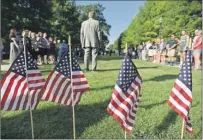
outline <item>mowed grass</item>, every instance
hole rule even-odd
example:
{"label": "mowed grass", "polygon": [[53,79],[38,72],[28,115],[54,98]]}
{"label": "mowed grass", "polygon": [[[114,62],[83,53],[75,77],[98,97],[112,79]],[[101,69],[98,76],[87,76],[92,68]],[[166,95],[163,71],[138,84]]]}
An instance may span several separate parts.
{"label": "mowed grass", "polygon": [[[174,82],[180,70],[179,68],[160,65],[138,60],[133,60],[138,69],[139,72],[143,79],[142,96],[137,113],[135,126],[133,135],[127,135],[127,139],[179,139],[181,134],[182,118],[169,108],[166,102],[169,97]],[[111,98],[113,89],[122,63],[122,57],[100,57],[98,64],[98,72],[84,72],[90,86],[90,90],[84,93],[79,104],[75,107],[76,119],[76,139],[124,139],[124,132],[115,119],[107,113],[106,109]],[[40,139],[73,139],[72,122],[72,108],[69,106],[61,105],[51,102],[41,101],[36,110],[33,111],[34,129],[35,138]],[[21,111],[9,112],[1,111],[1,138],[14,138],[27,139],[31,138],[30,116],[29,111]],[[193,101],[190,113],[191,121],[195,134],[191,135],[186,132],[184,134],[184,139],[201,139],[202,126],[201,115],[201,71],[193,71]],[[39,67],[46,78],[54,66],[51,65]],[[82,63],[80,68],[84,69],[84,65]]]}

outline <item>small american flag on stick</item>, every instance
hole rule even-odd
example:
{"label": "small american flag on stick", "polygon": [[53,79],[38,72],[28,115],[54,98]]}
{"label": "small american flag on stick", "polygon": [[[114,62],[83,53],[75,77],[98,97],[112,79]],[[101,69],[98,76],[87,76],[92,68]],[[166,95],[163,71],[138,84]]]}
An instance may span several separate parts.
{"label": "small american flag on stick", "polygon": [[73,60],[72,67],[72,74],[73,82],[72,80],[73,86],[74,87],[71,87],[71,73],[70,69],[69,54],[67,50],[66,52],[63,56],[59,62],[53,70],[48,77],[48,78],[45,85],[44,92],[42,96],[42,100],[44,100],[59,103],[59,104],[72,105],[71,92],[72,90],[70,89],[73,88],[74,100],[74,105],[79,103],[81,97],[83,93],[84,92],[89,89],[89,86],[86,78],[85,77],[83,72],[82,72],[78,62],[75,56],[73,54],[72,57],[72,62]]}
{"label": "small american flag on stick", "polygon": [[192,67],[191,56],[191,52],[189,49],[186,54],[185,60],[183,64],[180,72],[179,75],[174,84],[174,86],[170,94],[170,96],[168,102],[167,102],[169,106],[183,118],[186,122],[186,130],[190,133],[192,134],[193,133],[193,129],[192,129],[189,115],[189,111],[192,101]]}
{"label": "small american flag on stick", "polygon": [[129,133],[132,133],[133,126],[135,122],[136,113],[141,96],[141,89],[142,79],[138,72],[136,67],[128,55],[127,53],[123,61],[122,66],[113,91],[112,98],[107,108],[108,113],[111,115],[116,119],[124,130]]}
{"label": "small american flag on stick", "polygon": [[[34,109],[37,107],[39,100],[39,95],[45,83],[45,79],[43,77],[30,53],[27,50],[25,55],[23,50],[13,63],[10,68],[8,72],[3,76],[0,87],[1,89],[1,110],[7,110],[5,111],[14,110],[29,110],[30,108],[29,98],[31,98],[31,108]],[[25,62],[25,58],[26,56],[27,64],[27,72],[26,74]],[[26,75],[27,73],[27,77],[26,79]]]}

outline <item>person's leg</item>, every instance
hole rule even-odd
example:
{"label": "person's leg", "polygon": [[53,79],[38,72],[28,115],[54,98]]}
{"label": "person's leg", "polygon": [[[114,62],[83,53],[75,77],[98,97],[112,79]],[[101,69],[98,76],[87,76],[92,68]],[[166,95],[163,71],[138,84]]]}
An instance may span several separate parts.
{"label": "person's leg", "polygon": [[163,64],[165,64],[166,58],[165,54],[164,56],[163,54]]}
{"label": "person's leg", "polygon": [[183,52],[183,61],[184,63],[185,59],[186,52]]}
{"label": "person's leg", "polygon": [[92,70],[95,71],[96,71],[97,65],[97,58],[98,52],[98,48],[92,48]]}
{"label": "person's leg", "polygon": [[173,66],[176,59],[175,55],[174,57],[173,55],[171,65]]}
{"label": "person's leg", "polygon": [[164,64],[164,55],[160,55],[160,60],[161,64]]}
{"label": "person's leg", "polygon": [[10,58],[9,56],[10,62],[10,66],[14,61],[16,56],[15,55],[15,46],[13,42],[11,42],[10,45]]}
{"label": "person's leg", "polygon": [[160,63],[161,56],[159,51],[158,50],[157,57],[157,63]]}
{"label": "person's leg", "polygon": [[168,56],[168,64],[171,65],[171,56]]}
{"label": "person's leg", "polygon": [[180,64],[181,66],[183,62],[182,59],[183,61],[182,56],[182,52],[179,52],[180,56]]}
{"label": "person's leg", "polygon": [[48,62],[49,64],[53,64],[53,60],[52,55],[48,55]]}
{"label": "person's leg", "polygon": [[198,53],[194,52],[194,63],[195,63],[194,67],[196,70],[197,66],[198,60],[197,54]]}
{"label": "person's leg", "polygon": [[182,65],[184,61],[185,57],[185,52],[180,52],[180,65]]}
{"label": "person's leg", "polygon": [[42,62],[41,55],[38,55],[38,65],[42,65]]}
{"label": "person's leg", "polygon": [[195,68],[196,70],[199,69],[200,65],[200,54],[199,53],[195,53],[194,55],[195,63]]}
{"label": "person's leg", "polygon": [[44,63],[47,64],[48,64],[47,53],[48,49],[46,48],[44,48]]}
{"label": "person's leg", "polygon": [[85,69],[88,70],[89,70],[89,60],[91,48],[89,47],[88,47],[84,49],[84,61]]}
{"label": "person's leg", "polygon": [[43,49],[41,48],[39,48],[38,59],[38,65],[42,65],[42,59]]}

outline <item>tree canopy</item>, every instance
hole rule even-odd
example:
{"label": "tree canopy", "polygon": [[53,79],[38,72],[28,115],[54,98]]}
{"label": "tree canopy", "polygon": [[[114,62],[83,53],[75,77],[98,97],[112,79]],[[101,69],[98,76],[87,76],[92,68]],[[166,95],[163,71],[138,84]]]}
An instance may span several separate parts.
{"label": "tree canopy", "polygon": [[14,27],[19,30],[27,29],[36,32],[46,32],[50,35],[59,37],[67,40],[67,35],[70,31],[72,34],[72,42],[77,45],[81,44],[80,43],[80,28],[83,21],[88,19],[87,15],[90,10],[94,10],[96,14],[96,18],[100,21],[101,26],[103,43],[103,47],[109,43],[108,37],[111,26],[107,23],[103,13],[105,9],[101,4],[87,5],[76,6],[75,1],[67,0],[1,0],[2,12],[2,38],[8,39],[9,30]]}
{"label": "tree canopy", "polygon": [[202,2],[199,0],[191,1],[193,0],[167,1],[152,1],[148,0],[150,1],[146,1],[144,6],[140,8],[139,12],[134,18],[128,27],[115,42],[114,45],[118,50],[120,46],[121,45],[117,45],[117,43],[120,39],[122,43],[121,46],[123,49],[125,46],[125,42],[128,42],[128,44],[133,45],[137,45],[143,42],[150,41],[148,40],[152,41],[156,38],[162,38],[167,39],[171,34],[175,34],[178,38],[179,37],[182,30],[184,30],[190,35],[194,35],[194,31],[197,29],[201,29],[202,25]]}

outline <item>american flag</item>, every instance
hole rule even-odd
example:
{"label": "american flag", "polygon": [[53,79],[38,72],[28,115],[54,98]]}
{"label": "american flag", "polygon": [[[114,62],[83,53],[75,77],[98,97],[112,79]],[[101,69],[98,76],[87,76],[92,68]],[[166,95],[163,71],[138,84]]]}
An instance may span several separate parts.
{"label": "american flag", "polygon": [[[32,109],[36,108],[39,101],[39,94],[45,83],[45,79],[43,77],[30,53],[26,50],[26,55],[25,57],[24,55],[24,51],[22,51],[13,63],[8,71],[4,76],[2,79],[1,86],[0,84],[1,92],[1,110],[11,111],[18,110],[29,110],[30,106],[29,97],[31,100],[31,105]],[[25,58],[26,56],[27,62],[27,72],[26,74],[25,62]],[[26,79],[26,75],[27,73],[27,77]]]}
{"label": "american flag", "polygon": [[[45,85],[44,92],[42,96],[42,100],[44,100],[59,103],[59,104],[72,105],[71,91],[71,73],[70,69],[69,54],[67,50],[66,52],[55,67],[48,77],[48,78]],[[74,100],[74,105],[79,103],[82,93],[89,89],[89,86],[87,81],[85,77],[83,72],[82,72],[78,62],[75,56],[73,54],[72,57],[72,77]]]}
{"label": "american flag", "polygon": [[114,117],[119,123],[124,130],[129,133],[132,133],[133,126],[135,122],[136,113],[141,96],[141,89],[142,79],[138,72],[136,67],[128,55],[126,54],[123,61],[122,66],[113,91],[112,98],[107,108],[108,113]]}
{"label": "american flag", "polygon": [[168,102],[167,102],[169,106],[183,118],[186,122],[186,130],[190,133],[192,134],[193,132],[191,125],[189,114],[189,110],[192,102],[192,71],[191,52],[189,49],[186,54],[186,57],[178,77],[175,82],[171,92],[170,95]]}

